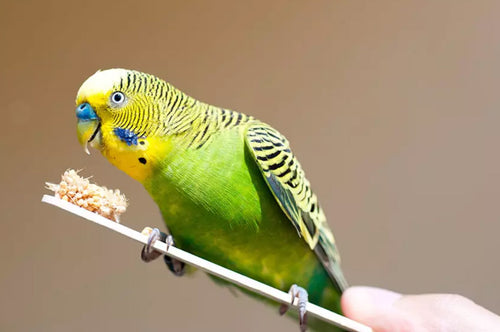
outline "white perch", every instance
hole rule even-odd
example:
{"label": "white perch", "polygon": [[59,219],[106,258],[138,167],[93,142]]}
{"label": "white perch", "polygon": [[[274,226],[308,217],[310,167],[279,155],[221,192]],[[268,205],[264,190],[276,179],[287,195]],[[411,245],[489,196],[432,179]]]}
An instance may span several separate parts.
{"label": "white perch", "polygon": [[[152,247],[156,250],[211,274],[221,278],[264,296],[281,303],[290,303],[291,298],[289,294],[230,270],[215,264],[172,246],[167,249],[165,242],[156,241]],[[70,203],[62,200],[50,195],[44,195],[41,201],[60,208],[112,230],[144,244],[147,244],[148,237],[139,232]],[[311,303],[307,303],[306,307],[308,314],[316,317],[334,325],[349,331],[358,332],[373,332],[371,328],[355,321]],[[296,301],[293,306],[296,307]]]}

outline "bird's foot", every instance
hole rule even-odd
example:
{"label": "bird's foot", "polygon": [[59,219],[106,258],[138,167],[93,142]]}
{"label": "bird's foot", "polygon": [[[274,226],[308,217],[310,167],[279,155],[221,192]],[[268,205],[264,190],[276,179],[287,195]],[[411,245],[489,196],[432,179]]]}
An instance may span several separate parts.
{"label": "bird's foot", "polygon": [[183,276],[185,272],[185,263],[183,262],[166,255],[164,255],[164,261],[170,271],[176,276]]}
{"label": "bird's foot", "polygon": [[[308,294],[305,289],[294,284],[290,288],[289,292],[288,292],[291,296],[291,300],[290,305],[294,305],[293,304],[296,297],[298,299],[297,306],[299,313],[299,318],[300,328],[301,332],[306,331],[307,327],[307,316],[306,307],[308,300]],[[281,315],[285,314],[289,308],[289,304],[282,304],[279,311]]]}
{"label": "bird's foot", "polygon": [[[151,248],[155,242],[159,240],[166,243],[168,251],[170,246],[174,246],[174,241],[172,236],[162,232],[160,232],[158,228],[145,227],[141,233],[149,237],[146,245],[143,248],[141,252],[141,259],[145,262],[149,262],[159,257],[161,253]],[[185,263],[164,254],[164,261],[168,268],[174,275],[178,276],[182,276],[185,271]]]}
{"label": "bird's foot", "polygon": [[144,235],[148,236],[148,240],[146,245],[143,248],[141,252],[141,259],[145,262],[149,262],[158,258],[161,254],[160,252],[151,249],[152,245],[158,240],[162,241],[166,241],[167,234],[160,232],[158,228],[145,227],[141,233]]}

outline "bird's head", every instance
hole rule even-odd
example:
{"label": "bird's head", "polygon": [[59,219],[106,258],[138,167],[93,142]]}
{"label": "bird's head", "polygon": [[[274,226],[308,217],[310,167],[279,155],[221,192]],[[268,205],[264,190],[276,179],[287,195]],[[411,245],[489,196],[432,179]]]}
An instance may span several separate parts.
{"label": "bird's head", "polygon": [[79,141],[84,147],[88,154],[88,144],[101,151],[106,148],[103,139],[103,129],[107,129],[122,128],[124,131],[127,128],[137,127],[137,123],[132,123],[131,114],[135,114],[142,111],[137,106],[137,99],[138,93],[124,84],[124,83],[132,72],[124,69],[111,69],[97,72],[86,80],[79,89],[76,100],[77,132]]}
{"label": "bird's head", "polygon": [[166,82],[151,75],[135,71],[122,69],[109,69],[97,72],[86,80],[79,89],[76,100],[77,134],[80,143],[88,154],[88,145],[99,150],[108,160],[133,177],[139,178],[142,170],[151,166],[150,157],[166,152],[168,139],[163,139],[168,133],[169,126],[166,120],[167,109],[173,109],[169,102],[178,91]]}

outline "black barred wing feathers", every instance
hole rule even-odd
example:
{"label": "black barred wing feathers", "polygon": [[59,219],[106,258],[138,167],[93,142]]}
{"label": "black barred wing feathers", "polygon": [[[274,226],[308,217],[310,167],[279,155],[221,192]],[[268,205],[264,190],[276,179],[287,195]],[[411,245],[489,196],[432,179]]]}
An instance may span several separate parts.
{"label": "black barred wing feathers", "polygon": [[340,259],[335,243],[333,235],[327,224],[325,215],[318,203],[317,197],[311,190],[309,181],[305,177],[304,173],[298,161],[293,154],[286,138],[273,128],[262,123],[252,123],[247,129],[245,137],[248,148],[252,153],[263,175],[279,205],[295,227],[299,236],[303,238],[312,250],[314,250],[326,269],[341,291],[346,288],[347,284],[339,267]]}

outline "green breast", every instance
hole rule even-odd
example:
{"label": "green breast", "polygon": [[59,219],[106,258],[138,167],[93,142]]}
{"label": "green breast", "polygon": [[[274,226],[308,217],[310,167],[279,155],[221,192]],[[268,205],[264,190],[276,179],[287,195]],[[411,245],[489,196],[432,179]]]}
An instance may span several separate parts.
{"label": "green breast", "polygon": [[[157,201],[162,211],[172,218],[179,214],[184,218],[191,213],[196,213],[192,217],[206,217],[207,212],[227,222],[232,226],[243,226],[257,229],[258,223],[261,217],[261,207],[259,201],[259,189],[252,183],[261,179],[254,179],[256,172],[248,167],[244,143],[239,134],[237,128],[218,134],[217,138],[198,150],[194,148],[172,151],[170,155],[165,157],[162,165],[154,174],[146,187]],[[185,206],[187,200],[196,206]]]}
{"label": "green breast", "polygon": [[298,235],[294,227],[284,214],[269,190],[251,154],[247,149],[238,127],[220,133],[201,149],[189,149],[174,152],[164,158],[164,162],[144,184],[160,208],[163,217],[178,246],[192,253],[283,290],[287,291],[292,284],[296,283],[309,290],[309,301],[338,310],[338,297],[327,274],[313,252]]}

